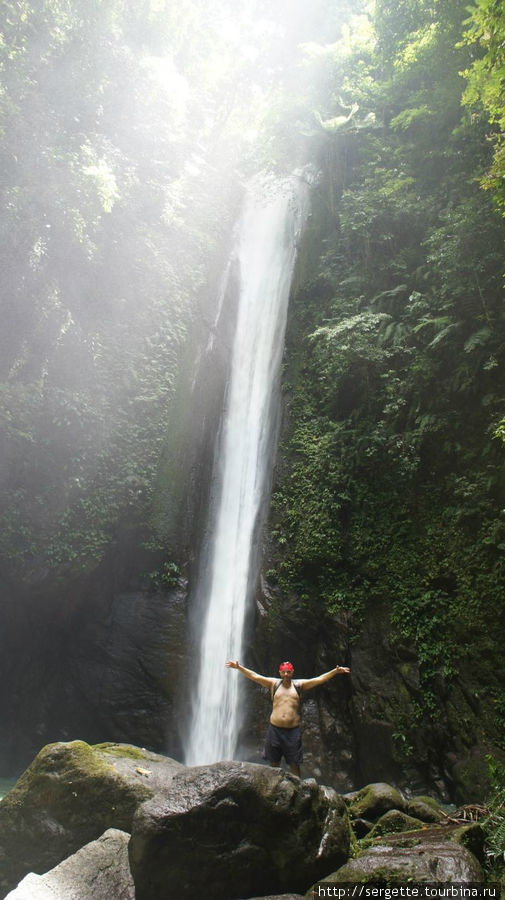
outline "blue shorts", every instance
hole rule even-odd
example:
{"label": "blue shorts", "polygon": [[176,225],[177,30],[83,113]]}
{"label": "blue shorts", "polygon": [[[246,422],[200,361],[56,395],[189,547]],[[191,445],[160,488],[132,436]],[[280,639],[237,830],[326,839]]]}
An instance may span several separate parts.
{"label": "blue shorts", "polygon": [[300,727],[286,728],[275,726],[270,723],[267,730],[263,754],[263,758],[272,763],[279,763],[283,755],[289,765],[293,764],[300,765],[303,761],[303,753]]}

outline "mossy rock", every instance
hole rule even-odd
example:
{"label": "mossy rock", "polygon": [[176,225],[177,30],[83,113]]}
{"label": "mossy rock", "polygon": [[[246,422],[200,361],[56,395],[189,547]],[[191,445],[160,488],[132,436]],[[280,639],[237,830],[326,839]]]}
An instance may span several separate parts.
{"label": "mossy rock", "polygon": [[109,828],[130,832],[133,815],[141,803],[167,788],[175,774],[185,767],[173,760],[129,745],[104,744],[93,747],[80,740],[67,743],[56,743],[45,746],[0,804],[0,897],[2,897],[29,872],[43,874],[88,843],[98,838]]}
{"label": "mossy rock", "polygon": [[460,827],[453,830],[450,835],[450,840],[462,845],[471,852],[481,863],[485,863],[485,846],[486,836],[482,827],[479,823],[475,822]]}
{"label": "mossy rock", "polygon": [[379,818],[372,830],[368,834],[367,839],[371,839],[385,835],[416,830],[423,827],[423,822],[419,819],[415,818],[395,809],[389,811]]}
{"label": "mossy rock", "polygon": [[[325,878],[323,884],[372,883],[379,883],[392,885],[410,882],[427,883],[439,882],[458,883],[482,883],[484,878],[482,870],[476,858],[464,847],[447,840],[421,844],[417,847],[377,846],[369,848],[357,858],[351,860],[339,869]],[[317,896],[317,882],[307,893],[308,898],[313,890]]]}
{"label": "mossy rock", "polygon": [[419,801],[435,810],[440,810],[440,805],[432,796],[428,795],[418,795],[420,796],[413,797],[411,801]]}
{"label": "mossy rock", "polygon": [[137,760],[145,760],[145,751],[133,745],[119,744],[108,742],[99,744],[93,745],[93,749],[104,753],[108,756],[112,756],[116,758],[125,758]]}
{"label": "mossy rock", "polygon": [[409,815],[417,818],[426,823],[436,823],[446,821],[441,809],[437,803],[433,798],[426,796],[414,797],[408,802],[407,811]]}
{"label": "mossy rock", "polygon": [[350,804],[349,811],[351,818],[361,818],[375,820],[390,810],[406,811],[407,803],[404,797],[397,789],[386,783],[371,783],[347,798]]}

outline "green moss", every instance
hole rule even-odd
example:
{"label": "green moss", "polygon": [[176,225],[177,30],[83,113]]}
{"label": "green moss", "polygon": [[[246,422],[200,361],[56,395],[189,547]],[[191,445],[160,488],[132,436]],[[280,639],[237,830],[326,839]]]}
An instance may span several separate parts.
{"label": "green moss", "polygon": [[54,795],[62,786],[65,791],[68,785],[84,778],[94,780],[99,779],[105,776],[109,778],[114,772],[113,768],[96,754],[88,744],[82,741],[74,741],[66,743],[54,743],[44,746],[32,764],[21,776],[14,787],[9,793],[8,800],[9,805],[20,805],[24,803],[27,796],[33,797],[40,796],[50,791]]}
{"label": "green moss", "polygon": [[126,744],[118,744],[109,742],[93,745],[92,749],[115,757],[135,759],[136,760],[145,760],[145,755],[137,746]]}
{"label": "green moss", "polygon": [[482,826],[478,823],[473,823],[456,829],[450,834],[450,840],[463,846],[471,852],[482,862],[484,861],[484,854],[485,834]]}
{"label": "green moss", "polygon": [[376,783],[367,785],[358,792],[351,804],[349,812],[352,818],[369,818],[373,819],[391,810],[398,810],[405,807],[405,801],[399,791],[388,784],[382,783]]}
{"label": "green moss", "polygon": [[436,812],[440,811],[440,807],[436,800],[432,797],[428,795],[421,795],[415,797],[412,802],[420,802],[426,805],[431,807]]}
{"label": "green moss", "polygon": [[374,826],[367,839],[371,839],[389,834],[418,830],[424,826],[421,820],[408,815],[398,810],[390,810],[381,817]]}
{"label": "green moss", "polygon": [[[135,772],[135,760],[143,760],[142,751],[128,745],[106,744],[93,747],[82,741],[50,744],[43,748],[0,805],[0,856],[3,865],[0,874],[0,892],[10,890],[28,871],[45,872],[111,827],[130,832],[134,814],[140,804],[153,796],[153,788]],[[119,764],[122,757],[125,765]]]}

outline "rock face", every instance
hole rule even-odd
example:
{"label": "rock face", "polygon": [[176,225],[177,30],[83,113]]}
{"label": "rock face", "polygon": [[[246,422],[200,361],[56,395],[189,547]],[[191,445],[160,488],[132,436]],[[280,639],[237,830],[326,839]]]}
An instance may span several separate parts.
{"label": "rock face", "polygon": [[129,834],[115,829],[109,829],[97,840],[88,844],[44,875],[29,874],[21,882],[15,890],[8,894],[7,900],[91,900],[135,900],[135,890],[128,863],[128,850]]}
{"label": "rock face", "polygon": [[280,770],[248,763],[218,763],[212,766],[191,768],[175,776],[168,793],[142,805],[134,819],[129,853],[137,900],[158,900],[168,892],[182,900],[202,896],[209,900],[240,898],[286,892],[303,892],[314,880],[333,870],[349,857],[350,831],[344,800],[330,789],[302,781]]}
{"label": "rock face", "polygon": [[183,768],[178,762],[128,745],[103,744],[93,748],[81,741],[48,745],[42,750],[14,787],[0,804],[0,896],[13,887],[29,872],[44,873],[88,843],[98,838],[111,826],[129,833],[134,814],[139,805],[160,790],[166,790],[175,774]]}
{"label": "rock face", "polygon": [[[421,793],[435,793],[442,801],[470,802],[482,799],[489,793],[489,775],[486,762],[487,753],[501,759],[503,752],[492,743],[490,732],[484,740],[482,722],[490,723],[493,718],[488,699],[478,693],[469,672],[462,671],[455,683],[437,682],[437,701],[441,714],[437,723],[424,719],[421,727],[413,728],[415,710],[424,703],[419,662],[413,645],[392,643],[390,609],[386,602],[369,607],[357,636],[351,615],[344,611],[331,616],[322,612],[319,604],[304,603],[294,594],[286,595],[268,583],[268,572],[279,567],[278,547],[266,537],[263,567],[264,577],[256,595],[257,610],[256,627],[249,656],[243,663],[260,672],[273,673],[282,659],[292,659],[298,677],[311,677],[334,667],[337,663],[350,665],[352,678],[336,678],[311,693],[304,724],[305,771],[345,792],[368,782],[388,781],[401,788]],[[261,746],[267,716],[264,701],[256,688],[255,708],[247,723],[246,748]]]}
{"label": "rock face", "polygon": [[11,597],[9,601],[0,600],[1,614],[8,622],[0,637],[0,701],[3,713],[0,723],[0,773],[19,775],[43,745],[56,740],[68,741],[77,734],[91,744],[106,740],[125,742],[167,751],[174,758],[181,758],[182,753],[179,729],[179,687],[186,662],[186,584],[182,581],[171,589],[155,590],[142,588],[133,568],[149,572],[158,566],[148,554],[139,559],[139,551],[128,544],[119,555],[107,559],[99,570],[80,583],[65,587],[64,597],[54,588],[51,596]]}

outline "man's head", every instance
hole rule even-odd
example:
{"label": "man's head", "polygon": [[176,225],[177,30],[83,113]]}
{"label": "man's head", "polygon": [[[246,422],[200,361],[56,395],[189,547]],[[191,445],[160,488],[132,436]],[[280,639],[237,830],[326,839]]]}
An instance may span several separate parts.
{"label": "man's head", "polygon": [[294,667],[292,663],[287,661],[280,664],[279,669],[279,674],[283,677],[292,677],[294,673]]}

